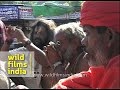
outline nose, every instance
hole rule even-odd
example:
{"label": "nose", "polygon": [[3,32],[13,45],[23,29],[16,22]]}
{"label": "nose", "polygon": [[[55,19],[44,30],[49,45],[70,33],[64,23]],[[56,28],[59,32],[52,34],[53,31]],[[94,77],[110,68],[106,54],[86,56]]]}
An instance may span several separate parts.
{"label": "nose", "polygon": [[39,29],[36,33],[36,34],[40,34],[41,32]]}
{"label": "nose", "polygon": [[37,32],[33,35],[38,38],[41,36],[41,33],[39,32]]}

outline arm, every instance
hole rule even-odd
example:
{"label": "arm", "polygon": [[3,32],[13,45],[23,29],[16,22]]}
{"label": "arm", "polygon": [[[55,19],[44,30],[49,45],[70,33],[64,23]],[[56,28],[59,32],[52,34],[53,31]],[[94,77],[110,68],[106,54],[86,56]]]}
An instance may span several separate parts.
{"label": "arm", "polygon": [[3,45],[1,49],[1,51],[9,51],[9,48],[12,42],[13,42],[12,38],[11,40],[6,40]]}
{"label": "arm", "polygon": [[[35,60],[44,67],[48,67],[49,65],[49,63],[47,59],[46,55],[42,50],[37,47],[32,43],[31,44],[26,46],[26,48],[30,51],[34,51],[35,56]],[[23,42],[23,43],[27,41],[27,40],[21,42]]]}
{"label": "arm", "polygon": [[[38,48],[32,43],[26,46],[26,48],[30,51],[34,51],[35,55],[35,60],[44,67],[45,65],[45,67],[49,66],[49,63],[47,59],[46,55],[42,50]],[[6,31],[10,33],[7,34],[13,38],[17,38],[18,41],[23,43],[24,44],[29,40],[25,35],[22,30],[18,29],[15,27],[9,26]]]}
{"label": "arm", "polygon": [[43,88],[50,88],[57,83],[60,79],[64,78],[65,73],[64,75],[64,69],[62,65],[58,65],[55,69],[54,71],[52,68],[47,68],[43,67],[42,70],[42,75],[43,75],[41,80],[41,84]]}
{"label": "arm", "polygon": [[5,28],[5,32],[6,40],[4,42],[3,47],[2,45],[1,51],[9,51],[9,48],[13,41],[13,37],[10,36],[10,32],[6,29]]}
{"label": "arm", "polygon": [[63,63],[61,61],[62,57],[59,57],[62,55],[59,55],[59,51],[58,51],[54,48],[54,44],[49,44],[51,45],[47,45],[45,49],[44,48],[44,53],[45,51],[46,55],[48,58],[51,64],[51,67],[46,68],[44,67],[42,68],[42,72],[43,76],[41,82],[43,88],[50,88],[55,84],[62,78],[69,77],[67,76],[66,76],[65,72],[65,68]]}

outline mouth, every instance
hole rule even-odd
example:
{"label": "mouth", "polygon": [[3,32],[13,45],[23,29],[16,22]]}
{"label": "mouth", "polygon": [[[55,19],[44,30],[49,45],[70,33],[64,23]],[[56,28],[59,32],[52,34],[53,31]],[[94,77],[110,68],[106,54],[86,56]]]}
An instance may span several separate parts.
{"label": "mouth", "polygon": [[81,46],[84,52],[86,52],[88,55],[89,53],[86,46],[82,45],[84,46]]}
{"label": "mouth", "polygon": [[35,43],[37,44],[42,43],[40,39],[35,39],[34,42]]}
{"label": "mouth", "polygon": [[40,41],[41,40],[36,40],[33,42],[39,43]]}

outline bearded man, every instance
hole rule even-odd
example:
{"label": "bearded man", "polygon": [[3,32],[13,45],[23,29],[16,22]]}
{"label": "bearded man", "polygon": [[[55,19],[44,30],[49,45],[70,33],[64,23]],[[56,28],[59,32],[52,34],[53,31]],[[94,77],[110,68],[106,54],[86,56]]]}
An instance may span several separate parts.
{"label": "bearded man", "polygon": [[120,21],[119,23],[120,17],[120,11],[119,6],[120,8],[120,2],[114,1],[105,2],[103,1],[98,2],[90,1],[86,1],[85,3],[84,1],[81,11],[81,15],[80,20],[84,30],[86,33],[86,37],[82,40],[82,44],[85,45],[87,54],[86,53],[86,57],[88,60],[88,64],[89,62],[90,67],[88,71],[84,71],[78,74],[76,74],[67,78],[63,79],[62,79],[52,88],[55,89],[66,89],[73,88],[86,89],[90,88],[97,89],[109,88],[110,89],[114,88],[119,89],[120,87],[120,78],[119,80],[120,72],[120,51],[119,47],[120,47],[119,41],[120,35]]}

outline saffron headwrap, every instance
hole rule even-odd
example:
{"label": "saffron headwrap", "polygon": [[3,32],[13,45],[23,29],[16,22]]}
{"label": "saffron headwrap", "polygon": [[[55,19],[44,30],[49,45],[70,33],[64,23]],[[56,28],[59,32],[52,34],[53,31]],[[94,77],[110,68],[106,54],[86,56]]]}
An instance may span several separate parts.
{"label": "saffron headwrap", "polygon": [[99,1],[101,2],[95,1],[87,1],[83,3],[83,7],[81,9],[81,14],[80,19],[81,25],[85,26],[84,25],[100,26],[105,26],[111,28],[117,32],[120,32],[120,2],[118,1]]}

